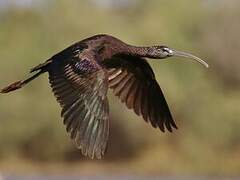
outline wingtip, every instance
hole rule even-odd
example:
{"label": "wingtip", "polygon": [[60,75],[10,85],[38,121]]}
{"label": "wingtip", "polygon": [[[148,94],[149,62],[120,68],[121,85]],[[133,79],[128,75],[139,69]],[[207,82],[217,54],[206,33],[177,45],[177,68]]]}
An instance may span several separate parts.
{"label": "wingtip", "polygon": [[160,126],[159,126],[159,128],[161,132],[165,133],[165,128]]}
{"label": "wingtip", "polygon": [[[178,128],[175,123],[172,127],[173,128],[176,130],[178,130]],[[173,130],[172,131],[173,133]]]}
{"label": "wingtip", "polygon": [[172,123],[172,127],[176,129],[177,131],[178,128],[176,124],[174,123],[176,122]]}
{"label": "wingtip", "polygon": [[173,132],[172,128],[169,128],[168,130],[171,134]]}
{"label": "wingtip", "polygon": [[[175,132],[174,131],[174,129],[178,130],[178,128],[176,124],[174,123],[175,124],[170,124],[170,126],[166,126],[167,131],[171,133]],[[161,129],[160,127],[160,129],[164,134],[165,130],[166,129]]]}

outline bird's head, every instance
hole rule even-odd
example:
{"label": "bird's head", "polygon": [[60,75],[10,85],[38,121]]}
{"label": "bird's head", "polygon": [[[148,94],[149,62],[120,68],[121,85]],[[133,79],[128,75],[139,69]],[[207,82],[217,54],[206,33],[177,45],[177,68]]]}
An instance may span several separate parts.
{"label": "bird's head", "polygon": [[181,51],[178,51],[174,49],[172,49],[166,46],[154,46],[148,49],[148,55],[152,58],[160,59],[164,59],[170,57],[183,57],[187,58],[192,59],[200,63],[206,67],[209,67],[209,65],[203,60],[196,56],[192,55],[192,54]]}

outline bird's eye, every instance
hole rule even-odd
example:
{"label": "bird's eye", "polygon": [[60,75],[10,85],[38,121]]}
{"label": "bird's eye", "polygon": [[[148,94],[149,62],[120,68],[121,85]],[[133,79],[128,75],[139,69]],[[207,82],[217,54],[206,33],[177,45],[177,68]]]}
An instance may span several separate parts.
{"label": "bird's eye", "polygon": [[170,49],[166,47],[165,47],[161,49],[164,50],[162,51],[169,52]]}
{"label": "bird's eye", "polygon": [[162,52],[167,52],[167,53],[171,50],[166,46],[160,46],[159,45],[158,50],[164,51]]}
{"label": "bird's eye", "polygon": [[172,50],[167,47],[164,47],[161,49],[169,55],[172,55],[173,54],[173,50]]}

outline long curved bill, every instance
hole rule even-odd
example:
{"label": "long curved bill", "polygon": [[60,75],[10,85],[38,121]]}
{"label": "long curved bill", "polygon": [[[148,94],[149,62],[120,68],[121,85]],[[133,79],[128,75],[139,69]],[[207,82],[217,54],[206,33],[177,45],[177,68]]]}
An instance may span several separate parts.
{"label": "long curved bill", "polygon": [[210,66],[203,60],[198,57],[195,56],[189,53],[184,52],[175,50],[172,50],[172,55],[175,56],[189,58],[198,62],[203,65],[207,68]]}

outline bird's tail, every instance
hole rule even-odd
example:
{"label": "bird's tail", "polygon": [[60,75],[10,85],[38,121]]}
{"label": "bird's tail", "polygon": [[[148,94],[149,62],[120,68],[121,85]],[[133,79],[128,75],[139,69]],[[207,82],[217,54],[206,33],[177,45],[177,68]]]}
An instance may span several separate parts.
{"label": "bird's tail", "polygon": [[40,71],[38,72],[32,76],[24,80],[18,81],[11,84],[1,90],[0,89],[0,93],[7,93],[21,88],[27,84],[31,81],[33,80],[43,73],[47,71],[47,69],[48,65],[52,62],[49,60],[44,63],[40,64],[37,66],[31,69],[30,72]]}
{"label": "bird's tail", "polygon": [[11,84],[1,90],[0,89],[0,93],[8,93],[10,92],[21,88],[27,84],[31,81],[38,77],[38,76],[44,72],[41,71],[37,73],[32,76],[31,77],[24,80],[18,81]]}

